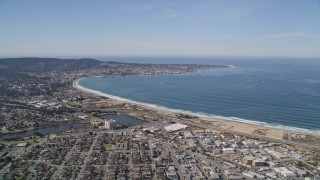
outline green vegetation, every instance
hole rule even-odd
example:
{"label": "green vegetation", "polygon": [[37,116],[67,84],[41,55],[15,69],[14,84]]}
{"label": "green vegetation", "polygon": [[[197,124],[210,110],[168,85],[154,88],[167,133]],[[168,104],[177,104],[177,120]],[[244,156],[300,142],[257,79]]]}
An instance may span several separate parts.
{"label": "green vegetation", "polygon": [[312,159],[313,162],[311,162],[309,163],[313,165],[316,166],[320,165],[320,155],[315,155]]}
{"label": "green vegetation", "polygon": [[111,149],[112,148],[112,144],[104,144],[105,149]]}
{"label": "green vegetation", "polygon": [[18,176],[18,180],[26,180],[27,179],[25,174],[21,175],[19,178]]}

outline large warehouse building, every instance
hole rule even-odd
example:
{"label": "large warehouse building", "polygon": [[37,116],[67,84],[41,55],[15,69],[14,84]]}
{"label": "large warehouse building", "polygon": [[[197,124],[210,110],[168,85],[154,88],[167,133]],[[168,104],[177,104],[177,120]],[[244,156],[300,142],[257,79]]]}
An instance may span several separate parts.
{"label": "large warehouse building", "polygon": [[183,124],[177,123],[178,124],[174,124],[167,126],[165,126],[164,129],[168,132],[173,132],[181,130],[187,128],[188,126]]}

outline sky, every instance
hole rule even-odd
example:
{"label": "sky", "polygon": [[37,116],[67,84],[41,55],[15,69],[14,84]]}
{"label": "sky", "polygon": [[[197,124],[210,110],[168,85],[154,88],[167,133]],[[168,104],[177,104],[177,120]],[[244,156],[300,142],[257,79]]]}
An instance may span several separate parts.
{"label": "sky", "polygon": [[0,56],[5,57],[38,56],[58,57],[65,56],[88,57],[97,56],[278,56],[301,57],[320,57],[320,0],[125,0],[12,0],[0,0]]}

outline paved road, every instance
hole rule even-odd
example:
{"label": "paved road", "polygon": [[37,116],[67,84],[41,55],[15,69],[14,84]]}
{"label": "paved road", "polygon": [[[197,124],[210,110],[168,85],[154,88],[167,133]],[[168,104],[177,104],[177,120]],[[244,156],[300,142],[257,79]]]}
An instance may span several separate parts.
{"label": "paved road", "polygon": [[[176,153],[172,150],[172,145],[168,144],[167,145],[169,150],[171,154],[172,160],[173,158],[173,163],[176,169],[177,167],[178,171],[177,173],[179,174],[180,179],[184,179],[184,176],[182,176],[186,173],[183,173],[184,171],[181,166],[178,162],[176,157]],[[187,176],[186,179],[190,179],[190,176]]]}
{"label": "paved road", "polygon": [[57,179],[60,174],[62,169],[65,168],[64,164],[70,157],[75,150],[77,146],[76,144],[81,140],[79,139],[78,139],[73,146],[66,156],[65,159],[55,172],[51,178],[51,180],[53,180]]}
{"label": "paved road", "polygon": [[101,132],[100,132],[95,135],[97,136],[95,136],[93,141],[89,150],[82,166],[81,165],[81,169],[79,175],[77,179],[79,180],[83,178],[83,174],[86,167],[86,165],[89,159],[91,154],[92,154],[93,150],[94,147],[97,141],[97,138],[100,136]]}
{"label": "paved road", "polygon": [[[12,151],[16,154],[11,154],[15,156],[15,159],[19,159],[22,155],[27,154],[30,150],[31,152],[32,147],[33,147],[40,144],[44,142],[44,140],[42,141],[38,142],[40,143],[33,144],[27,147],[23,147],[19,149],[21,150],[19,150]],[[1,169],[0,170],[0,179],[8,172],[11,165],[11,163],[8,163],[6,166]]]}

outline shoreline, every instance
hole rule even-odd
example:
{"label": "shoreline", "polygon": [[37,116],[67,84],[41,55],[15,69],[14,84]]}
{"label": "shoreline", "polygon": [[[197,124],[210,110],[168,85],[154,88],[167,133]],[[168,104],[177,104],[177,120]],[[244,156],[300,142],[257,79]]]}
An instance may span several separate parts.
{"label": "shoreline", "polygon": [[[175,115],[183,114],[184,115],[189,115],[197,117],[198,121],[206,121],[213,124],[213,126],[218,125],[221,130],[225,130],[243,133],[250,135],[260,135],[252,132],[257,131],[264,131],[268,132],[263,136],[277,139],[283,139],[283,137],[286,133],[295,134],[311,135],[320,136],[320,130],[312,130],[282,125],[274,125],[263,122],[256,121],[243,119],[235,117],[226,117],[214,115],[209,115],[201,114],[189,111],[168,108],[163,106],[159,106],[154,104],[150,104],[136,101],[108,94],[98,91],[86,88],[80,85],[79,81],[85,78],[81,78],[73,81],[73,88],[88,93],[98,96],[108,97],[112,101],[127,103],[139,106],[145,109],[168,115],[168,114]],[[191,123],[192,121],[188,122]]]}

